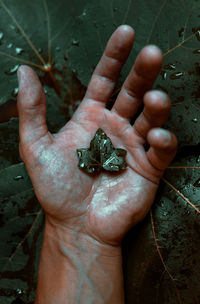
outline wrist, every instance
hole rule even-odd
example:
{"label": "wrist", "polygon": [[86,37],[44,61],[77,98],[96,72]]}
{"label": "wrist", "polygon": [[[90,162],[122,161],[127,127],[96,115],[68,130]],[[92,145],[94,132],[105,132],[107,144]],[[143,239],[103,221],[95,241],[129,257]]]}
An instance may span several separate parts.
{"label": "wrist", "polygon": [[[56,303],[62,304],[67,303],[88,303],[93,300],[94,303],[114,303],[119,304],[123,303],[123,284],[122,265],[121,246],[114,247],[110,245],[101,243],[97,241],[89,236],[71,229],[58,225],[52,224],[47,218],[46,222],[39,269],[37,295],[35,304]],[[81,298],[77,301],[78,297]]]}

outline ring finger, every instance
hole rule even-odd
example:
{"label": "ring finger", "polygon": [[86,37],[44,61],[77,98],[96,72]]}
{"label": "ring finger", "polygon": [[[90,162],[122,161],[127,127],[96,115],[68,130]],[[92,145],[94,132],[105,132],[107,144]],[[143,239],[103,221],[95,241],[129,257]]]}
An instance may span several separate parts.
{"label": "ring finger", "polygon": [[146,141],[147,134],[151,129],[156,127],[160,127],[165,123],[168,118],[171,106],[171,102],[169,96],[165,93],[161,91],[155,90],[154,90],[147,92],[144,96],[144,108],[143,110],[137,118],[133,126],[133,131],[136,138],[143,145]]}
{"label": "ring finger", "polygon": [[144,94],[151,89],[154,82],[160,71],[162,63],[162,54],[159,48],[153,45],[148,46],[144,47],[137,57],[132,69],[131,70],[123,85],[121,90],[111,110],[115,112],[122,117],[127,119],[130,121],[135,114],[137,113],[138,109],[142,103]]}

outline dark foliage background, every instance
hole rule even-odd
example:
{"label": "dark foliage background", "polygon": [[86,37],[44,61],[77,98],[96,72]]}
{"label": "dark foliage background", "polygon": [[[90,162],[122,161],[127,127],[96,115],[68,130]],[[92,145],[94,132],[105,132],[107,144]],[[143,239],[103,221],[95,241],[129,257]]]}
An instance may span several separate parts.
{"label": "dark foliage background", "polygon": [[127,74],[138,52],[147,44],[156,44],[162,49],[164,56],[163,68],[154,86],[165,91],[171,96],[173,105],[169,121],[165,126],[177,134],[179,142],[179,148],[176,158],[167,170],[161,182],[154,206],[148,216],[128,233],[123,244],[125,288],[126,292],[126,303],[147,304],[196,304],[200,303],[200,266],[199,257],[200,243],[199,239],[200,231],[199,217],[200,209],[200,123],[200,92],[199,87],[200,67],[200,2],[193,0],[140,0],[110,0],[76,0],[72,1],[34,0],[0,0],[0,147],[0,303],[32,303],[34,298],[39,257],[44,222],[43,213],[37,201],[30,181],[18,152],[18,122],[16,106],[17,90],[16,72],[20,64],[28,64],[36,70],[43,84],[47,97],[47,120],[50,131],[55,132],[65,124],[81,101],[92,72],[102,53],[108,38],[117,26],[125,23],[133,26],[136,32],[136,38],[133,51],[121,75],[116,92]]}

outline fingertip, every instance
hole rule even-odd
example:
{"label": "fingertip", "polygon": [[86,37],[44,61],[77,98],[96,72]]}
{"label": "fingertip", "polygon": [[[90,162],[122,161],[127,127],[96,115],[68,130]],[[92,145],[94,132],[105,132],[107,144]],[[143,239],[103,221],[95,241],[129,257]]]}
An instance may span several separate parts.
{"label": "fingertip", "polygon": [[136,72],[140,75],[144,75],[146,79],[150,78],[151,79],[157,77],[157,76],[159,73],[162,65],[163,57],[161,49],[158,46],[154,45],[147,45],[142,49],[137,58],[135,64],[135,68]]}
{"label": "fingertip", "polygon": [[169,112],[171,108],[171,100],[169,96],[164,92],[159,90],[150,90],[152,91],[147,91],[144,96],[144,99],[143,97],[145,107],[148,111],[149,112],[153,114],[158,111],[159,111],[160,115],[165,113],[169,113]]}
{"label": "fingertip", "polygon": [[147,157],[152,165],[159,170],[165,170],[171,162],[176,154],[178,145],[178,141],[174,133],[170,132],[170,131],[159,128],[155,128],[148,132],[147,139],[148,141],[150,146],[149,150],[147,152]]}
{"label": "fingertip", "polygon": [[178,142],[177,138],[175,134],[167,130],[160,128],[154,128],[150,130],[147,135],[147,140],[151,146],[159,150],[163,150],[163,153],[167,153],[171,151],[176,151],[178,146]]}
{"label": "fingertip", "polygon": [[117,59],[123,62],[125,62],[132,48],[133,43],[134,41],[135,33],[132,27],[128,25],[124,24],[126,25],[120,25],[114,32],[108,42],[106,49],[106,53],[109,57]]}
{"label": "fingertip", "polygon": [[123,24],[119,26],[118,25],[117,31],[123,31],[124,34],[128,33],[126,34],[130,35],[130,34],[134,35],[135,33],[134,29],[129,25],[127,24]]}

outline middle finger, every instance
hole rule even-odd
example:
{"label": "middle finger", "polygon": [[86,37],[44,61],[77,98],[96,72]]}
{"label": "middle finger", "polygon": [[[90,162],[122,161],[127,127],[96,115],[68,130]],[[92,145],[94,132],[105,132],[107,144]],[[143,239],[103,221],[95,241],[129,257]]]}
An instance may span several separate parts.
{"label": "middle finger", "polygon": [[162,54],[159,48],[153,45],[148,46],[144,47],[137,57],[132,69],[131,70],[123,85],[121,90],[115,102],[111,111],[117,112],[117,114],[126,119],[131,120],[133,116],[137,113],[138,109],[142,103],[144,94],[151,89],[154,82],[160,71],[162,63]]}

